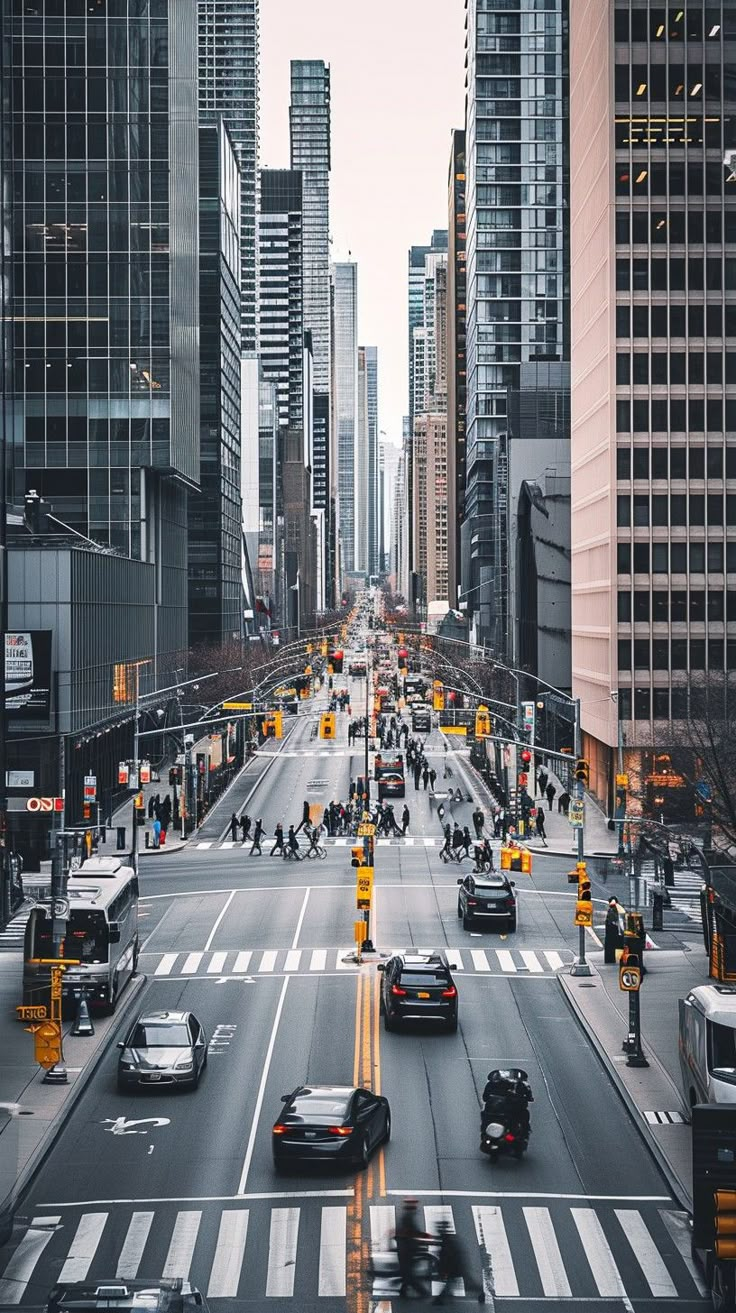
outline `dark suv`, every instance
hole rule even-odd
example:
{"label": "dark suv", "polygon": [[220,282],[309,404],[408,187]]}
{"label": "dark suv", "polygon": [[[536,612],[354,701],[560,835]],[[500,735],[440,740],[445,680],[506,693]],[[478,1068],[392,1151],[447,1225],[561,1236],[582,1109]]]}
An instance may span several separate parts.
{"label": "dark suv", "polygon": [[380,1004],[386,1031],[393,1031],[400,1022],[410,1020],[442,1021],[449,1030],[456,1031],[458,1021],[458,995],[446,956],[442,951],[422,952],[414,950],[395,954],[385,963],[378,963],[378,970],[383,973]]}
{"label": "dark suv", "polygon": [[457,916],[462,918],[464,929],[482,923],[500,927],[512,932],[517,929],[517,902],[514,883],[504,875],[489,874],[481,876],[468,875],[457,881],[459,887],[457,909]]}

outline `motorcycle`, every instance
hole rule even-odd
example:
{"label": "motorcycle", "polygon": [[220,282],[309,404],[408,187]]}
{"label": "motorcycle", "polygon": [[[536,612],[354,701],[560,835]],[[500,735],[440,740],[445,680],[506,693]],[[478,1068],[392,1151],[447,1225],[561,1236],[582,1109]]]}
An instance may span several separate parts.
{"label": "motorcycle", "polygon": [[[529,1121],[526,1107],[533,1099],[526,1072],[519,1068],[490,1071],[484,1093],[484,1115],[481,1122],[480,1150],[494,1162],[501,1153],[509,1153],[519,1161],[528,1147],[530,1131]],[[525,1115],[520,1115],[518,1109],[523,1101]],[[516,1107],[508,1108],[510,1098],[515,1101]]]}
{"label": "motorcycle", "polygon": [[528,1135],[520,1133],[518,1129],[514,1130],[504,1122],[492,1121],[481,1132],[480,1150],[488,1156],[491,1162],[495,1162],[501,1153],[509,1153],[519,1161],[528,1147]]}

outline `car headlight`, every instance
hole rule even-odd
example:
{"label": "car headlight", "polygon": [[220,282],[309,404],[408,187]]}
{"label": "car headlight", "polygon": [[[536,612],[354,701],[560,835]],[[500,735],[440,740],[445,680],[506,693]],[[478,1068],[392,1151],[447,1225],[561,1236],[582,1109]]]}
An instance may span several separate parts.
{"label": "car headlight", "polygon": [[193,1070],[193,1060],[190,1058],[183,1058],[178,1060],[175,1065],[176,1070],[183,1071]]}
{"label": "car headlight", "polygon": [[123,1070],[133,1070],[135,1065],[132,1061],[127,1060],[123,1059],[120,1065]]}

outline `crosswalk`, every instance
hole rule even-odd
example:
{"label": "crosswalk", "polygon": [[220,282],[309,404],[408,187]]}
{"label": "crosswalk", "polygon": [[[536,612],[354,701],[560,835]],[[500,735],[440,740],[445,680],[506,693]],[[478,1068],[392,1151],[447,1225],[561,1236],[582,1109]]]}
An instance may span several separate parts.
{"label": "crosswalk", "polygon": [[[444,842],[443,835],[402,835],[390,837],[378,836],[375,841],[377,846],[397,846],[435,849],[441,847]],[[216,849],[221,851],[249,849],[252,845],[252,838],[245,842],[229,840],[200,840],[193,846],[197,849],[204,850]],[[355,836],[342,836],[332,837],[326,836],[321,839],[321,843],[328,847],[344,848],[356,842]],[[460,869],[467,871],[471,869],[473,862],[472,856],[459,862]],[[263,840],[263,856],[269,855],[269,845],[273,845],[273,839]],[[494,850],[500,847],[500,844],[491,843]],[[306,844],[302,850],[306,854]],[[280,855],[274,859],[281,861]]]}
{"label": "crosswalk", "polygon": [[[326,1201],[288,1196],[274,1202],[232,1199],[224,1202],[191,1199],[183,1206],[172,1203],[93,1205],[88,1211],[50,1206],[31,1218],[0,1267],[0,1307],[39,1303],[39,1293],[56,1281],[186,1277],[211,1300],[246,1298],[345,1299],[355,1235],[348,1191],[337,1191]],[[425,1205],[418,1222],[434,1235],[444,1221],[455,1231],[466,1256],[466,1284],[498,1298],[655,1299],[695,1298],[706,1290],[691,1259],[687,1215],[653,1202],[635,1207],[622,1200],[596,1204],[582,1197],[568,1199],[513,1197],[494,1204],[469,1198]],[[391,1263],[379,1258],[389,1250],[396,1225],[396,1205],[386,1201],[369,1206],[364,1224],[373,1257],[372,1297],[387,1300],[398,1293]]]}
{"label": "crosswalk", "polygon": [[[354,958],[355,950],[353,946],[341,948],[267,949],[141,953],[141,962],[146,973],[161,978],[209,977],[214,980],[288,974],[310,975],[323,973],[355,972],[360,969]],[[573,961],[572,950],[562,949],[558,950],[462,947],[444,949],[451,968],[455,973],[478,974],[505,974],[511,976],[555,974]],[[403,950],[391,949],[388,954]]]}
{"label": "crosswalk", "polygon": [[677,910],[688,919],[698,923],[702,922],[702,912],[700,898],[700,893],[703,886],[702,872],[687,870],[675,872],[675,885],[669,889],[672,910]]}
{"label": "crosswalk", "polygon": [[20,952],[23,948],[26,924],[30,914],[30,906],[20,911],[7,925],[0,933],[0,953],[15,952]]}

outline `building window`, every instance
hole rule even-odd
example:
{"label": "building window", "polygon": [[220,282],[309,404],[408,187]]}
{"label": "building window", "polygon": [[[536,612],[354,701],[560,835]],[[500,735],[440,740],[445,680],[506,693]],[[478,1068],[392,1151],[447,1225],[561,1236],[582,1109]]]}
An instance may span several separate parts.
{"label": "building window", "polygon": [[650,595],[648,591],[643,591],[637,590],[634,595],[634,620],[637,622],[648,622],[650,618]]}
{"label": "building window", "polygon": [[668,567],[668,546],[666,542],[664,543],[657,542],[652,544],[652,571],[655,573],[667,573]]}
{"label": "building window", "polygon": [[670,595],[670,618],[673,623],[680,622],[685,622],[687,618],[687,593],[682,590],[673,590]]}
{"label": "building window", "polygon": [[650,720],[650,707],[651,701],[650,688],[638,687],[634,691],[634,716],[636,720]]}
{"label": "building window", "polygon": [[687,669],[687,660],[688,656],[687,647],[687,641],[684,639],[672,639],[670,647],[670,667],[674,670],[683,670]]}
{"label": "building window", "polygon": [[617,602],[617,615],[619,623],[630,623],[632,614],[631,599],[631,594],[627,591],[619,591]]}
{"label": "building window", "polygon": [[617,572],[621,574],[629,574],[631,571],[631,545],[628,543],[617,543]]}
{"label": "building window", "polygon": [[619,721],[631,720],[631,689],[619,689],[618,694],[618,707]]}
{"label": "building window", "polygon": [[617,478],[620,480],[628,480],[631,476],[631,453],[630,448],[625,448],[619,447],[617,450]]}
{"label": "building window", "polygon": [[668,622],[669,618],[669,595],[667,591],[663,590],[654,590],[652,594],[652,620],[656,623]]}
{"label": "building window", "polygon": [[650,666],[650,643],[648,638],[637,639],[637,637],[634,641],[634,665],[635,669],[643,669],[648,670]]}
{"label": "building window", "polygon": [[658,720],[669,720],[669,689],[665,688],[655,688],[653,691],[653,719]]}
{"label": "building window", "polygon": [[687,545],[683,542],[678,542],[670,544],[670,552],[671,572],[674,574],[680,573],[684,574],[687,570]]}
{"label": "building window", "polygon": [[705,568],[705,543],[691,543],[689,547],[690,569],[690,573],[703,573]]}
{"label": "building window", "polygon": [[634,573],[649,574],[650,566],[650,549],[648,543],[634,543]]}
{"label": "building window", "polygon": [[693,639],[690,643],[690,670],[705,670],[705,639]]}
{"label": "building window", "polygon": [[652,665],[653,669],[666,670],[669,668],[669,642],[665,639],[654,639],[652,643]]}
{"label": "building window", "polygon": [[631,643],[629,639],[618,639],[618,670],[631,670]]}
{"label": "building window", "polygon": [[616,424],[617,432],[628,432],[630,428],[631,409],[629,400],[616,399]]}
{"label": "building window", "polygon": [[631,504],[629,496],[617,496],[617,525],[620,527],[629,527],[631,523]]}

